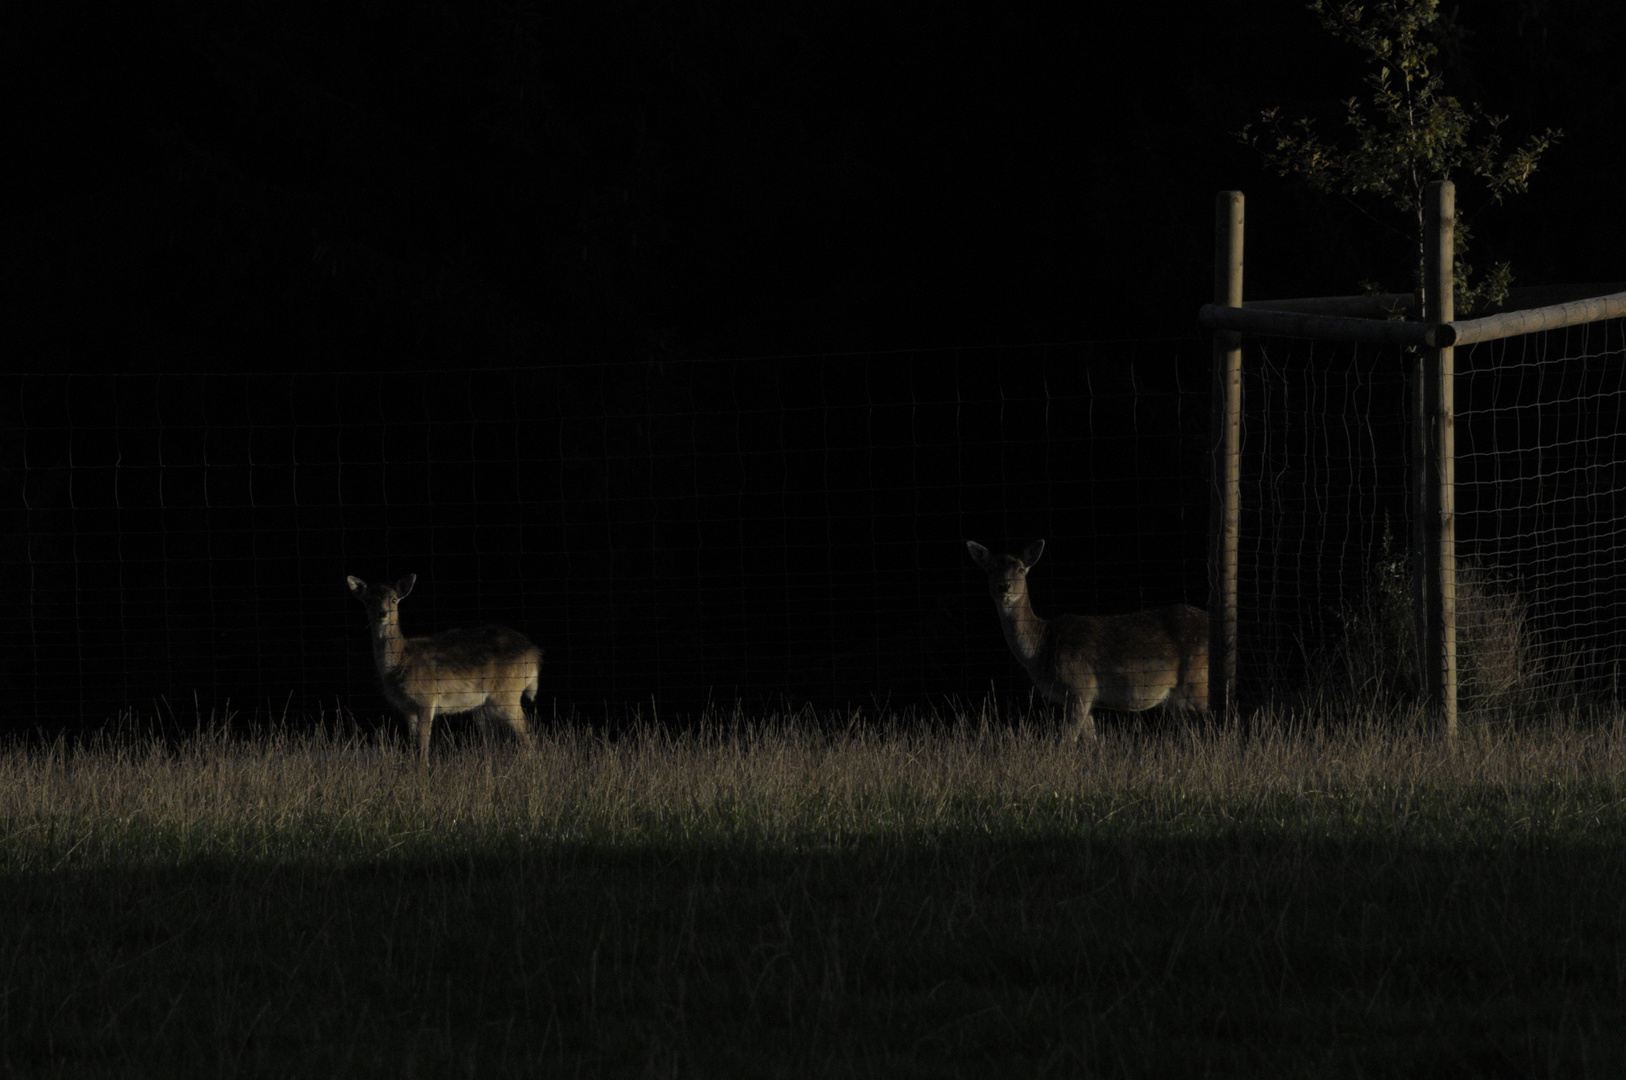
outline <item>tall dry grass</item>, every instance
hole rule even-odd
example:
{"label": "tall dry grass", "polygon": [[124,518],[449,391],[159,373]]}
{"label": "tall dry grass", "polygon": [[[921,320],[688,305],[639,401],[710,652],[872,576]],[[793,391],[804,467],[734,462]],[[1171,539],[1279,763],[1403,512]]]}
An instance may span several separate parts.
{"label": "tall dry grass", "polygon": [[1411,841],[1484,842],[1507,832],[1559,838],[1625,819],[1626,721],[1619,714],[1531,726],[1485,726],[1447,744],[1415,717],[1399,723],[1376,715],[1326,726],[1283,712],[1258,713],[1237,724],[1195,722],[1151,735],[1126,718],[1109,727],[1099,751],[1065,746],[1041,723],[1004,723],[985,711],[928,720],[721,716],[679,732],[646,722],[612,738],[581,724],[543,731],[533,755],[506,745],[438,745],[431,769],[420,772],[400,743],[360,733],[237,732],[222,724],[177,743],[114,737],[82,747],[14,745],[0,753],[0,869],[16,871],[222,855],[347,862],[511,843],[837,845],[867,838],[969,834],[1012,837],[1221,834],[1251,830],[1404,835]]}

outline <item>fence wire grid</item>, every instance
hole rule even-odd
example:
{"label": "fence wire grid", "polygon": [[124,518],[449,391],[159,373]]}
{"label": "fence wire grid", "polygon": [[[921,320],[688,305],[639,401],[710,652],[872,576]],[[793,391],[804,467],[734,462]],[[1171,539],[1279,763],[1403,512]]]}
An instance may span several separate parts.
{"label": "fence wire grid", "polygon": [[[1459,348],[1456,352],[1455,415],[1459,706],[1470,711],[1556,701],[1618,702],[1620,664],[1626,657],[1626,521],[1626,321],[1619,319]],[[1408,370],[1416,360],[1398,348],[1279,339],[1254,339],[1245,352],[1242,541],[1239,571],[1239,690],[1244,700],[1269,700],[1319,690],[1340,694],[1415,695],[1421,691],[1411,597]]]}
{"label": "fence wire grid", "polygon": [[491,621],[518,628],[544,648],[542,715],[636,708],[676,716],[732,706],[909,707],[996,693],[1012,701],[1028,698],[964,540],[1013,549],[1041,535],[1048,545],[1032,587],[1040,612],[1129,610],[1149,603],[1206,602],[1208,351],[1200,343],[1143,341],[868,355],[422,371],[4,376],[7,600],[0,621],[14,727],[48,729],[153,713],[383,714],[363,611],[347,595],[346,575],[381,581],[419,575],[401,615],[408,636]]}

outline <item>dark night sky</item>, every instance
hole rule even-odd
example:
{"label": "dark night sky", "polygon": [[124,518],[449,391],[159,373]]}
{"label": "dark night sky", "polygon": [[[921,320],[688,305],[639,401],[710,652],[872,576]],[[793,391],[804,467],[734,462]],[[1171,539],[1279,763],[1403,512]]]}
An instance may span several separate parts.
{"label": "dark night sky", "polygon": [[[81,336],[122,364],[165,370],[235,358],[261,368],[458,355],[459,362],[506,363],[568,353],[715,355],[1183,334],[1209,289],[1212,193],[1224,187],[1249,191],[1254,294],[1344,292],[1391,269],[1364,218],[1267,175],[1227,134],[1267,103],[1335,119],[1360,69],[1296,4],[1269,5],[1270,17],[1136,7],[1106,23],[1097,13],[997,18],[974,6],[877,11],[875,5],[378,5],[164,5],[166,15],[109,17],[102,5],[50,5],[50,25],[12,38],[31,89],[11,167],[27,180],[10,219],[7,323],[42,355]],[[1623,227],[1605,201],[1615,195],[1623,110],[1618,7],[1594,3],[1478,4],[1448,85],[1506,115],[1516,135],[1553,124],[1570,132],[1526,199],[1483,220],[1486,254],[1514,258],[1526,282],[1615,279]]]}
{"label": "dark night sky", "polygon": [[[423,574],[408,629],[490,617],[522,625],[550,649],[561,708],[741,685],[829,702],[886,687],[969,693],[1011,673],[960,541],[1061,537],[1045,570],[1072,606],[1202,598],[1205,353],[1194,312],[1211,294],[1213,193],[1249,193],[1249,297],[1350,293],[1367,277],[1403,284],[1404,245],[1349,206],[1271,176],[1228,134],[1269,103],[1335,120],[1360,71],[1298,5],[1147,7],[1011,16],[980,6],[323,3],[169,4],[157,15],[66,2],[7,17],[6,68],[25,91],[11,117],[3,315],[10,363],[4,429],[9,678],[36,706],[23,726],[150,708],[156,696],[312,703],[368,694],[361,612],[348,606],[341,575]],[[1620,280],[1626,225],[1618,201],[1626,9],[1606,1],[1476,4],[1445,65],[1452,90],[1509,116],[1512,137],[1553,124],[1567,130],[1527,196],[1482,217],[1480,258],[1512,258],[1520,284]],[[1180,568],[1153,585],[1139,559]],[[1104,585],[1086,562],[1138,584]]]}

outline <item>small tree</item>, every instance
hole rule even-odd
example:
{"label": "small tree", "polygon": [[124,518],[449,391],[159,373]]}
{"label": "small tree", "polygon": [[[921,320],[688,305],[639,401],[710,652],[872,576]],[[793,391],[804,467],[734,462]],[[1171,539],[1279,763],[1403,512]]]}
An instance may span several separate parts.
{"label": "small tree", "polygon": [[[1477,103],[1468,108],[1444,92],[1443,78],[1429,63],[1439,50],[1432,40],[1438,18],[1438,0],[1383,0],[1366,8],[1349,0],[1314,0],[1308,6],[1331,36],[1359,48],[1374,69],[1363,81],[1373,91],[1369,109],[1356,96],[1346,100],[1346,122],[1355,135],[1353,147],[1324,140],[1309,117],[1285,126],[1279,107],[1263,110],[1258,124],[1248,124],[1237,134],[1283,175],[1299,174],[1317,191],[1377,196],[1408,216],[1416,250],[1415,283],[1420,287],[1423,277],[1423,195],[1430,181],[1459,179],[1459,172],[1481,179],[1491,202],[1525,191],[1543,153],[1562,137],[1562,131],[1550,128],[1503,156],[1500,126],[1507,118],[1489,115]],[[1494,265],[1480,283],[1470,284],[1471,268],[1465,256],[1473,235],[1459,208],[1455,221],[1455,309],[1460,316],[1471,313],[1479,304],[1497,304],[1505,298],[1513,277],[1507,262]],[[1479,143],[1470,144],[1471,129],[1482,120],[1490,131]]]}

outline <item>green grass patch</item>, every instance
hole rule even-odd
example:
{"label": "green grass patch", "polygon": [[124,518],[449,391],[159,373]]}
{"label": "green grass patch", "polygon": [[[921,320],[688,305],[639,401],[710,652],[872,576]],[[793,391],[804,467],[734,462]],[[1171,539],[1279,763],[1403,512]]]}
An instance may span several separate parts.
{"label": "green grass patch", "polygon": [[632,1074],[820,1076],[1165,1075],[1611,1075],[1626,1053],[1626,732],[1619,721],[1473,732],[1454,746],[1373,724],[1331,731],[1255,720],[1250,732],[1209,728],[1108,740],[1086,752],[1036,732],[967,722],[828,725],[770,721],[720,723],[679,735],[650,726],[610,739],[572,725],[544,734],[538,751],[439,746],[427,773],[401,748],[361,738],[209,732],[176,747],[130,740],[0,752],[0,1069],[24,1076]]}

